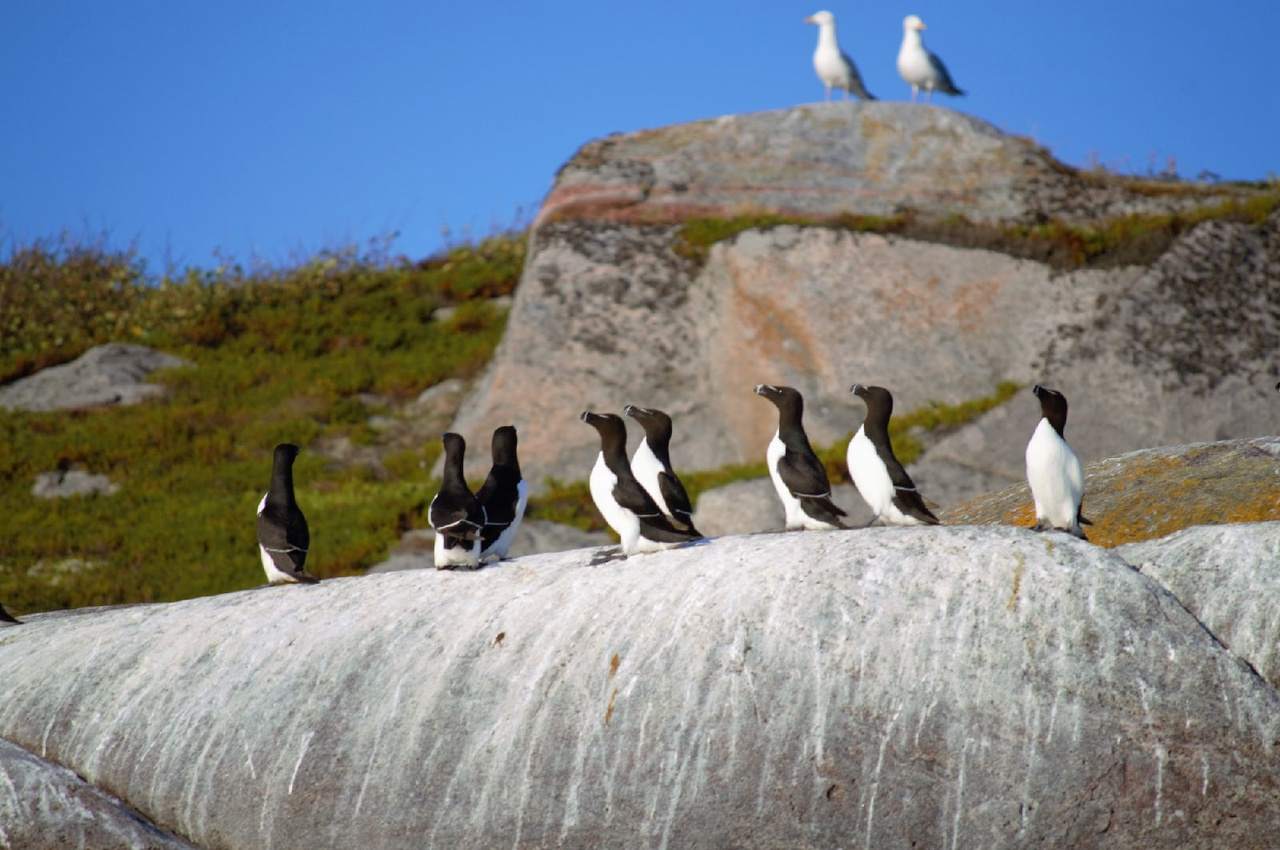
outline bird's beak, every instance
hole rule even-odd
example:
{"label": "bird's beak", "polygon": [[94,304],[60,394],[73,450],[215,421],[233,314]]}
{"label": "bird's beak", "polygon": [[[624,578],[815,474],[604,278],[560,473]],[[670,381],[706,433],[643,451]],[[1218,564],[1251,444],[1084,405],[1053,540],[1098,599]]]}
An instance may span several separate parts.
{"label": "bird's beak", "polygon": [[810,23],[817,23],[817,21],[812,17],[806,17],[803,22]]}
{"label": "bird's beak", "polygon": [[923,22],[920,22],[917,27],[917,29],[922,31],[928,28],[926,26]]}

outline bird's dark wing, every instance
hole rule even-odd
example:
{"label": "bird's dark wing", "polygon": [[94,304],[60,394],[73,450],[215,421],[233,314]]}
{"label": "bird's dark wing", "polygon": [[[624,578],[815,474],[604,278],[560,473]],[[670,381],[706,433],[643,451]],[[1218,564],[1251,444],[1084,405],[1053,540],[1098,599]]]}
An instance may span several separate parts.
{"label": "bird's dark wing", "polygon": [[881,460],[885,465],[894,487],[893,504],[902,512],[927,524],[940,524],[940,520],[931,512],[906,471],[894,456],[885,457],[881,455]]}
{"label": "bird's dark wing", "polygon": [[626,481],[620,480],[613,488],[612,494],[620,506],[636,515],[640,524],[641,535],[647,539],[659,542],[683,542],[701,538],[700,534],[691,529],[682,530],[674,525],[662,512],[652,498],[637,481],[633,479]]}
{"label": "bird's dark wing", "polygon": [[863,100],[872,101],[877,99],[867,90],[855,63],[848,55],[842,52],[841,57],[850,72],[850,83],[848,91],[854,94]]}
{"label": "bird's dark wing", "polygon": [[692,522],[692,508],[688,495],[678,477],[671,473],[663,472],[658,475],[659,490],[667,506],[671,511],[677,526],[683,525],[691,531],[696,531]]}
{"label": "bird's dark wing", "polygon": [[945,65],[939,57],[935,54],[929,52],[929,58],[935,69],[938,75],[937,83],[934,88],[938,91],[950,95],[962,96],[966,93],[959,89],[954,83]]}

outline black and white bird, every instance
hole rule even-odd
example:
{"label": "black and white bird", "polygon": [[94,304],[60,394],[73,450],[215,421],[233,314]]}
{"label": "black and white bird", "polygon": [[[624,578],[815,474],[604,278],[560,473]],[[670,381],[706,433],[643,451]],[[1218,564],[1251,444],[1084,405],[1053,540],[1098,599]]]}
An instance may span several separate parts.
{"label": "black and white bird", "polygon": [[485,510],[480,501],[467,485],[463,471],[465,452],[465,439],[457,433],[449,432],[442,436],[444,451],[444,464],[441,488],[429,506],[428,519],[436,534],[434,549],[434,562],[437,569],[451,569],[455,567],[475,568],[479,566],[485,523]]}
{"label": "black and white bird", "polygon": [[897,66],[900,76],[912,87],[912,101],[916,102],[919,91],[923,88],[926,92],[926,98],[931,100],[931,94],[935,90],[948,95],[961,96],[966,94],[954,84],[946,67],[940,58],[926,49],[920,34],[927,27],[917,15],[908,15],[903,22],[904,33],[897,59]]}
{"label": "black and white bird", "polygon": [[262,564],[270,584],[291,583],[316,583],[318,579],[304,570],[304,566],[309,548],[309,529],[305,518],[295,499],[293,476],[293,464],[300,451],[298,445],[283,443],[274,448],[272,474],[269,488],[257,508],[257,534]]}
{"label": "black and white bird", "polygon": [[495,429],[491,442],[492,465],[487,478],[476,495],[485,511],[486,517],[482,537],[480,561],[505,559],[512,541],[521,524],[527,504],[528,486],[521,475],[517,452],[517,433],[515,427],[508,425]]}
{"label": "black and white bird", "polygon": [[786,513],[786,528],[820,530],[847,527],[841,519],[847,513],[833,502],[829,480],[824,467],[812,450],[802,424],[803,398],[796,389],[786,386],[757,385],[753,391],[775,404],[779,414],[779,427],[767,450],[767,463],[770,474]]}
{"label": "black and white bird", "polygon": [[0,626],[7,626],[21,624],[21,621],[9,614],[5,609],[3,605],[0,605]]}
{"label": "black and white bird", "polygon": [[590,475],[589,484],[593,500],[608,524],[619,535],[623,555],[661,550],[699,539],[703,536],[691,528],[679,528],[669,520],[632,472],[626,456],[626,430],[624,421],[616,414],[587,412],[582,413],[582,420],[596,429],[601,439],[601,450]]}
{"label": "black and white bird", "polygon": [[645,434],[631,459],[631,469],[636,478],[675,527],[699,535],[692,521],[693,510],[687,492],[672,467],[669,447],[672,434],[672,419],[665,412],[657,409],[626,405],[623,412],[641,424]]}
{"label": "black and white bird", "polygon": [[816,74],[825,87],[826,101],[830,101],[832,88],[844,89],[846,101],[851,93],[864,100],[876,100],[867,90],[856,66],[850,57],[841,50],[837,41],[834,14],[824,10],[816,13],[805,19],[806,23],[816,24],[819,28],[818,43],[813,56],[813,63]]}
{"label": "black and white bird", "polygon": [[1068,409],[1067,401],[1061,392],[1036,385],[1032,391],[1040,402],[1042,416],[1027,446],[1025,455],[1027,479],[1034,499],[1036,519],[1034,530],[1040,531],[1052,529],[1066,531],[1082,539],[1087,539],[1080,525],[1092,523],[1080,513],[1085,486],[1083,468],[1079,458],[1065,440],[1064,433]]}
{"label": "black and white bird", "polygon": [[859,493],[875,515],[868,525],[879,521],[888,525],[935,525],[941,523],[928,507],[894,453],[888,434],[888,425],[892,413],[893,401],[891,393],[883,387],[854,384],[850,391],[866,403],[868,416],[849,443],[846,458],[852,480]]}

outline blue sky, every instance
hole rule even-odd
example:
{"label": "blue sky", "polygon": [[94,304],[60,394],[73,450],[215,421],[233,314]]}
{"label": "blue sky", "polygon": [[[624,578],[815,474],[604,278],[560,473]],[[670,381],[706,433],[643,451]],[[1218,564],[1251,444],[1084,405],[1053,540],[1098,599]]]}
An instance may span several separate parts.
{"label": "blue sky", "polygon": [[[652,0],[644,3],[528,2],[244,2],[240,0],[5,0],[0,9],[0,249],[68,231],[76,237],[105,236],[112,246],[136,245],[151,269],[214,266],[220,258],[288,263],[315,252],[397,234],[392,250],[418,259],[439,249],[446,238],[480,237],[532,217],[559,167],[584,142],[603,135],[737,113],[781,109],[822,99],[823,91],[810,66],[817,28],[802,21],[823,4],[785,0],[706,4]],[[904,14],[923,17],[926,45],[942,57],[967,96],[947,104],[1041,143],[1074,166],[1096,162],[1126,172],[1160,171],[1172,156],[1181,175],[1260,180],[1280,171],[1280,99],[1275,84],[1280,4],[1270,2],[1205,3],[1083,0],[1073,3],[821,0],[836,15],[841,46],[854,57],[871,91],[882,99],[907,100],[909,91],[894,69]]]}

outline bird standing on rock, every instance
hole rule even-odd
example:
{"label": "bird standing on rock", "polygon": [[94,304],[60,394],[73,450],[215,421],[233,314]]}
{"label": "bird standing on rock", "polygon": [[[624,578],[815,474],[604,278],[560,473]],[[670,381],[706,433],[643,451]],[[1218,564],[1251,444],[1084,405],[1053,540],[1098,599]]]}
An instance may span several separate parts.
{"label": "bird standing on rock", "polygon": [[819,25],[818,45],[813,55],[814,70],[826,89],[826,101],[830,102],[832,88],[844,89],[845,100],[851,92],[863,100],[876,100],[867,90],[856,66],[850,57],[841,51],[837,41],[834,15],[830,12],[822,10],[805,19],[806,23]]}
{"label": "bird standing on rock", "polygon": [[635,477],[626,457],[626,430],[624,421],[615,414],[587,412],[582,413],[582,420],[596,429],[601,439],[601,450],[590,475],[589,484],[593,500],[607,522],[620,537],[623,556],[661,550],[699,539],[703,536],[691,527],[679,528],[667,516]]}
{"label": "bird standing on rock", "polygon": [[917,15],[908,15],[903,22],[904,34],[897,59],[897,66],[900,76],[912,87],[912,102],[916,101],[920,88],[925,89],[927,99],[931,100],[931,94],[935,90],[954,97],[966,94],[954,84],[946,67],[938,56],[928,51],[924,46],[920,32],[927,28]]}
{"label": "bird standing on rock", "polygon": [[293,464],[300,451],[298,445],[283,443],[274,448],[271,482],[257,509],[257,534],[262,564],[269,583],[316,583],[318,579],[303,569],[309,548],[309,530],[306,520],[295,499],[293,476]]}
{"label": "bird standing on rock", "polygon": [[1080,525],[1092,523],[1080,512],[1085,487],[1083,468],[1079,458],[1065,440],[1064,432],[1068,408],[1067,401],[1061,392],[1036,385],[1032,391],[1040,402],[1042,416],[1026,448],[1025,457],[1027,478],[1034,499],[1036,519],[1035,531],[1062,530],[1082,539],[1087,539]]}
{"label": "bird standing on rock", "polygon": [[528,486],[521,475],[517,453],[517,435],[515,427],[507,425],[495,429],[491,442],[492,467],[484,483],[476,495],[486,513],[480,557],[481,562],[490,558],[500,560],[506,557],[512,541],[521,524],[527,504]]}
{"label": "bird standing on rock", "polygon": [[927,506],[910,477],[896,457],[889,439],[888,425],[892,412],[893,401],[891,393],[883,387],[854,384],[850,391],[865,401],[868,410],[867,417],[848,445],[846,459],[851,477],[860,494],[875,514],[868,526],[878,520],[890,525],[935,525],[941,523]]}
{"label": "bird standing on rock", "polygon": [[631,460],[631,468],[636,478],[675,527],[697,533],[692,521],[692,508],[689,497],[671,464],[669,446],[672,435],[672,422],[670,416],[661,410],[627,405],[623,412],[640,423],[646,433]]}
{"label": "bird standing on rock", "polygon": [[779,428],[769,445],[766,457],[770,474],[786,514],[787,530],[804,529],[817,530],[848,528],[841,519],[847,513],[833,502],[829,480],[824,467],[812,450],[802,425],[803,399],[798,390],[787,386],[757,385],[753,391],[776,405],[779,413]]}
{"label": "bird standing on rock", "polygon": [[428,515],[430,524],[436,531],[434,550],[434,561],[437,569],[451,569],[455,567],[476,568],[479,564],[485,520],[485,509],[466,483],[463,472],[465,441],[461,435],[449,431],[442,436],[445,458],[441,488],[430,504]]}

